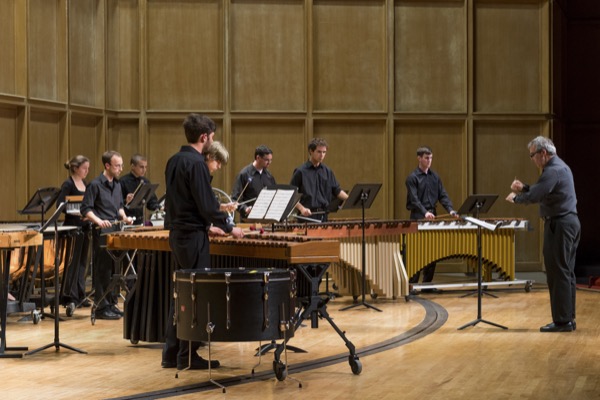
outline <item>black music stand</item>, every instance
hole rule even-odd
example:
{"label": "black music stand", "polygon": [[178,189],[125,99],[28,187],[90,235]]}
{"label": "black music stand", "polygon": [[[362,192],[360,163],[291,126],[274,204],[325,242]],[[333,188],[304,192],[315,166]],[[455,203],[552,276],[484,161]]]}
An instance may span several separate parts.
{"label": "black music stand", "polygon": [[361,290],[362,294],[362,299],[360,303],[355,304],[339,309],[342,311],[363,305],[364,306],[380,312],[383,311],[369,304],[365,300],[366,272],[366,251],[365,228],[365,209],[370,208],[374,200],[382,185],[383,184],[356,184],[351,191],[341,208],[342,209],[351,209],[362,208],[362,286]]}
{"label": "black music stand", "polygon": [[250,213],[246,218],[246,221],[266,223],[270,223],[281,222],[289,217],[299,199],[297,187],[292,185],[277,184],[269,186],[263,188],[259,194],[254,204]]}
{"label": "black music stand", "polygon": [[159,185],[158,184],[144,183],[139,186],[135,192],[133,199],[124,207],[127,209],[134,209],[142,207],[143,211],[143,219],[142,224],[145,224],[146,218],[146,205],[148,201],[154,194]]}
{"label": "black music stand", "polygon": [[[19,214],[29,215],[36,214],[40,214],[41,225],[44,226],[44,217],[45,213],[56,201],[60,193],[60,189],[55,187],[47,187],[45,188],[39,188],[34,194],[22,210],[18,210]],[[41,257],[41,261],[39,266],[40,280],[40,302],[41,315],[42,320],[45,316],[52,317],[52,314],[44,313],[46,296],[45,291],[44,262],[44,240],[42,240],[42,244],[40,245]]]}
{"label": "black music stand", "polygon": [[[501,223],[494,225],[486,223],[478,219],[480,213],[487,213],[499,195],[470,195],[465,201],[458,212],[462,219],[477,225],[477,250],[478,272],[477,281],[478,279],[477,297],[478,301],[477,318],[474,320],[458,328],[459,331],[469,326],[474,326],[480,322],[486,323],[504,329],[508,329],[507,327],[482,319],[482,306],[481,302],[483,293],[482,288],[482,257],[481,236],[482,228],[494,231],[498,228]],[[475,217],[461,217],[467,214],[473,214]]]}
{"label": "black music stand", "polygon": [[[34,350],[25,353],[25,355],[30,355],[54,346],[57,352],[62,347],[83,354],[87,354],[87,352],[65,344],[60,342],[59,335],[59,296],[60,292],[59,285],[59,278],[60,254],[58,235],[58,219],[63,210],[66,206],[67,202],[62,202],[56,209],[54,213],[40,229],[40,232],[44,232],[52,223],[54,226],[55,248],[54,281],[55,290],[54,301],[54,330],[55,334],[53,342]],[[42,275],[42,282],[44,278]]]}

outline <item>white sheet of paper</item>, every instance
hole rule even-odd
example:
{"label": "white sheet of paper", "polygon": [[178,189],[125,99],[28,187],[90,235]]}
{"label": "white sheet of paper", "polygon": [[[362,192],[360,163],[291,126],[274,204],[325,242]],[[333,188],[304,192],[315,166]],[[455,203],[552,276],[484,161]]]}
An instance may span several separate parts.
{"label": "white sheet of paper", "polygon": [[294,190],[289,190],[279,189],[275,195],[267,212],[263,219],[280,221],[294,193]]}
{"label": "white sheet of paper", "polygon": [[266,213],[277,191],[273,190],[263,189],[259,194],[258,198],[254,204],[250,213],[248,216],[248,219],[264,219]]}

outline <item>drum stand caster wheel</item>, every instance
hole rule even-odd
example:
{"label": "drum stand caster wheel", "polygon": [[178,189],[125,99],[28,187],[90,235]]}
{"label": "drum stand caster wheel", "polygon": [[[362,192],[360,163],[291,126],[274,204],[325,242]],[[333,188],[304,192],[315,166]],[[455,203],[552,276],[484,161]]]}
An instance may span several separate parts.
{"label": "drum stand caster wheel", "polygon": [[532,289],[533,283],[530,281],[528,281],[525,286],[525,292],[529,293]]}
{"label": "drum stand caster wheel", "polygon": [[360,361],[357,356],[350,355],[349,358],[349,363],[351,367],[352,373],[355,375],[359,375],[362,371],[362,365]]}
{"label": "drum stand caster wheel", "polygon": [[139,340],[135,339],[130,339],[130,343],[134,345],[137,345],[139,342]]}
{"label": "drum stand caster wheel", "polygon": [[74,302],[70,302],[72,303],[67,304],[66,309],[66,314],[68,317],[72,317],[74,314],[76,308],[76,304]]}
{"label": "drum stand caster wheel", "polygon": [[281,362],[274,361],[273,364],[273,369],[276,377],[278,381],[283,381],[286,379],[287,375],[287,370],[286,365]]}
{"label": "drum stand caster wheel", "polygon": [[96,308],[95,304],[92,308],[91,313],[91,324],[94,325],[95,325],[96,320],[95,311],[96,313]]}
{"label": "drum stand caster wheel", "polygon": [[37,310],[32,310],[31,315],[32,320],[34,325],[36,325],[40,322],[41,318],[41,315],[39,311]]}

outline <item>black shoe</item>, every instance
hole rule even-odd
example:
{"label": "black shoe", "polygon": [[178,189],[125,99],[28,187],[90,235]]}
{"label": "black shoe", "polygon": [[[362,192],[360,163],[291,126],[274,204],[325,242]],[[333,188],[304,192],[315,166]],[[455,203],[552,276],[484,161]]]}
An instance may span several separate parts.
{"label": "black shoe", "polygon": [[430,289],[422,289],[421,292],[424,293],[431,293],[438,294],[442,292],[442,291],[436,288],[432,288]]}
{"label": "black shoe", "polygon": [[84,301],[80,303],[79,307],[81,307],[88,308],[92,306],[92,303],[87,299],[84,300]]}
{"label": "black shoe", "polygon": [[105,308],[103,309],[95,312],[95,319],[113,320],[117,320],[121,318],[123,316],[113,313],[109,308]]}
{"label": "black shoe", "polygon": [[114,305],[110,305],[109,307],[111,312],[120,316],[123,316],[124,314],[124,312],[119,309],[119,308]]}
{"label": "black shoe", "polygon": [[[191,364],[188,369],[189,362],[187,360],[183,363],[177,362],[177,370],[189,369],[194,370],[205,370],[209,368],[208,360],[206,360],[201,357],[197,357],[192,359]],[[217,360],[210,360],[210,368],[212,369],[220,367],[220,362]]]}
{"label": "black shoe", "polygon": [[177,362],[175,361],[171,361],[163,360],[161,364],[161,367],[164,368],[176,368],[177,366]]}
{"label": "black shoe", "polygon": [[573,327],[573,323],[571,322],[564,323],[558,324],[553,322],[553,323],[548,324],[540,328],[540,332],[571,332],[574,330]]}

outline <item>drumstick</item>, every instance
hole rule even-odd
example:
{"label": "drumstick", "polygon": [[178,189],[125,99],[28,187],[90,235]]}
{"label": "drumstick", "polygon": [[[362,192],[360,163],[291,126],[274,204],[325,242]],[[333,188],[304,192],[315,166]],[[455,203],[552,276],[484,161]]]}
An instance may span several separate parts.
{"label": "drumstick", "polygon": [[[244,192],[248,186],[250,182],[252,182],[253,177],[248,177],[248,180],[246,184],[242,190],[240,194],[239,194],[237,199],[239,200],[242,196]],[[242,204],[244,203],[239,203]]]}
{"label": "drumstick", "polygon": [[256,197],[251,199],[250,199],[243,202],[238,203],[238,205],[243,205],[256,200],[257,199]]}

